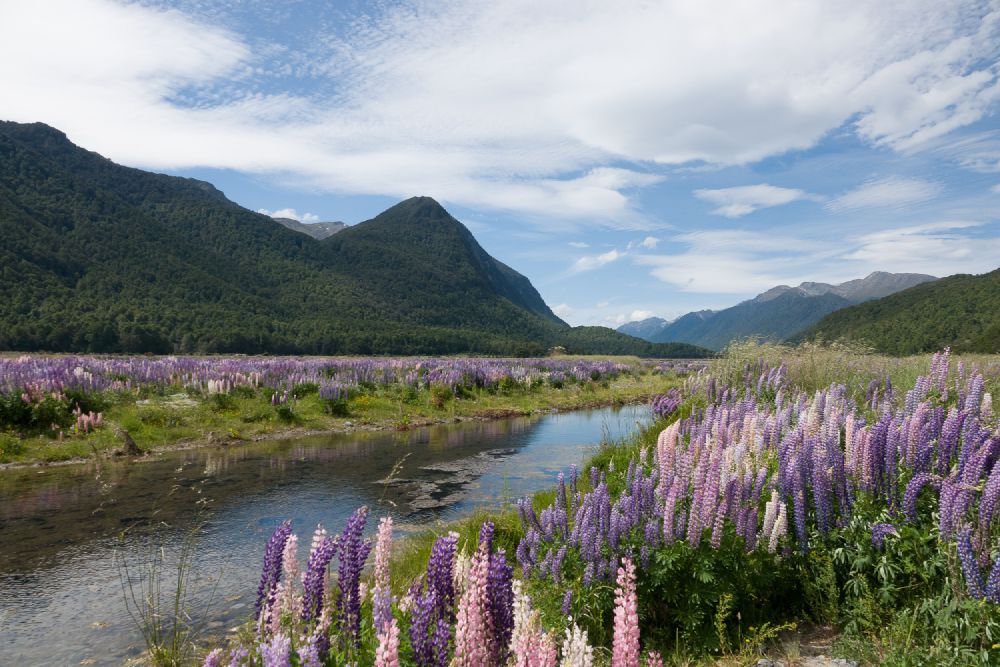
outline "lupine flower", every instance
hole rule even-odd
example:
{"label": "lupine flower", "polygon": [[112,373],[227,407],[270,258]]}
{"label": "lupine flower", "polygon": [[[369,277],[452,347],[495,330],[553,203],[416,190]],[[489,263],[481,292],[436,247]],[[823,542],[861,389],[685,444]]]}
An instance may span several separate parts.
{"label": "lupine flower", "polygon": [[487,588],[488,582],[488,554],[480,547],[472,561],[467,588],[461,596],[456,617],[454,657],[452,663],[453,667],[480,667],[490,664],[491,655],[490,646],[492,630],[489,626],[490,621],[488,610]]}
{"label": "lupine flower", "polygon": [[222,667],[223,650],[219,648],[216,648],[208,654],[206,656],[202,667]]}
{"label": "lupine flower", "polygon": [[612,667],[639,667],[639,633],[637,603],[635,584],[635,567],[630,558],[624,558],[621,566],[618,570],[617,585],[615,596],[614,625],[612,651]]}
{"label": "lupine flower", "polygon": [[899,533],[893,525],[888,523],[877,523],[872,526],[872,543],[875,548],[881,550],[884,546],[886,537],[890,535],[897,537],[899,537]]}
{"label": "lupine flower", "polygon": [[392,617],[391,606],[392,600],[389,585],[389,560],[391,553],[393,523],[391,517],[384,517],[380,521],[375,551],[374,574],[374,583],[372,591],[373,621],[377,629],[382,628]]}
{"label": "lupine flower", "polygon": [[964,576],[970,596],[977,599],[982,599],[985,595],[985,588],[980,570],[972,549],[971,540],[971,529],[963,528],[958,532],[957,539],[958,554]]}
{"label": "lupine flower", "polygon": [[593,667],[593,649],[588,642],[587,632],[580,629],[571,617],[565,632],[561,647],[562,659],[559,667]]}
{"label": "lupine flower", "polygon": [[658,652],[654,651],[647,652],[646,661],[646,667],[664,667],[664,663],[662,657]]}
{"label": "lupine flower", "polygon": [[571,610],[572,606],[573,593],[572,590],[567,590],[564,595],[561,610],[563,614],[568,616]]}
{"label": "lupine flower", "polygon": [[319,617],[322,610],[325,593],[325,585],[327,568],[337,549],[337,540],[326,536],[313,550],[310,556],[303,579],[303,590],[302,619],[307,622]]}
{"label": "lupine flower", "polygon": [[382,630],[377,634],[378,642],[378,646],[376,651],[375,664],[376,667],[399,667],[399,628],[396,619],[393,618],[382,626]]}
{"label": "lupine flower", "polygon": [[273,596],[282,572],[282,559],[285,545],[291,534],[291,522],[287,520],[280,524],[273,533],[266,546],[257,598],[255,604],[255,615],[259,619],[265,604]]}
{"label": "lupine flower", "polygon": [[263,667],[291,667],[291,645],[290,638],[280,633],[273,636],[270,642],[260,645],[260,652],[263,663]]}
{"label": "lupine flower", "polygon": [[372,547],[371,541],[361,539],[367,519],[367,507],[362,506],[348,520],[340,537],[338,548],[339,567],[337,580],[339,591],[337,603],[341,626],[345,632],[341,638],[345,643],[349,638],[355,646],[360,646],[360,620],[361,604],[360,581],[363,568]]}

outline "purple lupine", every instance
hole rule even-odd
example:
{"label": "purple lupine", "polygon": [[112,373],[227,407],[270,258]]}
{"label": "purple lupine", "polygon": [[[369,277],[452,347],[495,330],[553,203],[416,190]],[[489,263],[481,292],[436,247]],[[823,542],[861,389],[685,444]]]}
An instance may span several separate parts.
{"label": "purple lupine", "polygon": [[977,599],[981,599],[985,596],[984,585],[981,572],[972,549],[971,538],[971,531],[968,527],[960,529],[957,535],[957,548],[959,559],[970,596]]}
{"label": "purple lupine", "polygon": [[419,594],[414,600],[414,604],[409,630],[414,661],[420,667],[434,667],[438,664],[435,660],[435,653],[430,631],[432,627],[436,628],[435,612],[438,606],[437,595],[433,589]]}
{"label": "purple lupine", "polygon": [[455,596],[453,577],[453,570],[457,547],[457,536],[450,535],[437,538],[432,548],[431,555],[428,561],[426,578],[428,590],[435,592],[436,600],[435,620],[442,617],[451,624],[454,620]]}
{"label": "purple lupine", "polygon": [[325,596],[325,585],[327,568],[337,549],[337,539],[326,535],[321,541],[311,552],[303,579],[303,598],[302,617],[304,621],[308,622],[319,618],[322,609]]}
{"label": "purple lupine", "polygon": [[291,535],[292,529],[290,520],[285,520],[275,529],[266,546],[257,598],[255,604],[255,615],[259,620],[265,602],[270,600],[275,591],[282,573],[282,557],[286,543]]}
{"label": "purple lupine", "polygon": [[572,590],[567,590],[564,594],[561,609],[563,615],[568,617],[570,615],[571,611],[573,596]]}
{"label": "purple lupine", "polygon": [[[507,656],[507,647],[509,646],[514,623],[513,598],[513,570],[507,563],[504,550],[500,549],[495,553],[489,554],[489,560],[487,576],[487,608],[491,621],[495,645],[498,655],[494,656],[497,664],[505,664]],[[565,545],[559,550],[565,556]]]}
{"label": "purple lupine", "polygon": [[367,519],[368,508],[363,505],[349,518],[341,535],[338,546],[338,587],[337,608],[343,633],[341,640],[350,639],[355,646],[360,646],[361,599],[360,594],[360,577],[366,561],[373,547],[371,541],[362,538]]}
{"label": "purple lupine", "polygon": [[884,546],[886,538],[891,535],[899,538],[899,534],[896,528],[892,524],[886,523],[877,523],[872,526],[872,543],[875,548],[881,550]]}
{"label": "purple lupine", "polygon": [[986,585],[986,598],[992,602],[1000,604],[1000,555],[993,561]]}

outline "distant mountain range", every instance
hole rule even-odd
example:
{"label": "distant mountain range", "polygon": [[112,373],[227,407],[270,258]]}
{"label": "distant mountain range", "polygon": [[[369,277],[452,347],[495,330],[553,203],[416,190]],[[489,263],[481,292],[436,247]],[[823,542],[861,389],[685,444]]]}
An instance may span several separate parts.
{"label": "distant mountain range", "polygon": [[866,344],[882,352],[900,355],[932,352],[949,347],[958,352],[1000,353],[1000,268],[984,275],[955,275],[913,287],[886,297],[839,310],[828,315],[794,339],[852,340]]}
{"label": "distant mountain range", "polygon": [[184,353],[434,354],[477,353],[510,355],[541,354],[557,344],[571,352],[696,357],[710,352],[687,344],[654,344],[602,327],[569,327],[549,309],[528,279],[487,254],[465,227],[428,196],[407,199],[368,221],[343,228],[322,240],[279,221],[236,205],[209,183],[123,167],[71,143],[63,133],[43,124],[0,123],[0,350]]}
{"label": "distant mountain range", "polygon": [[657,317],[622,325],[618,331],[654,342],[684,342],[719,351],[734,340],[750,337],[779,341],[784,340],[808,328],[830,313],[866,301],[883,297],[934,280],[933,275],[875,272],[866,277],[835,285],[825,283],[805,282],[796,287],[781,285],[772,288],[754,298],[720,311],[705,310],[689,313],[671,322]]}
{"label": "distant mountain range", "polygon": [[347,227],[346,223],[337,221],[333,222],[326,222],[304,223],[291,218],[277,217],[272,217],[275,221],[292,230],[306,234],[318,240],[322,240],[339,232]]}

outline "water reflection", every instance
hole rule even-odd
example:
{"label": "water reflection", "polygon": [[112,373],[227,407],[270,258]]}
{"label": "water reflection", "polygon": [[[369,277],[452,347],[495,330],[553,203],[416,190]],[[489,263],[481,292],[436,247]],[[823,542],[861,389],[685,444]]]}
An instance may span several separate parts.
{"label": "water reflection", "polygon": [[224,571],[209,622],[219,631],[245,617],[255,585],[263,542],[279,521],[290,517],[301,535],[321,522],[335,532],[358,505],[370,505],[376,515],[392,514],[401,525],[416,526],[463,516],[477,507],[494,506],[550,485],[558,472],[579,461],[606,435],[625,434],[648,415],[646,409],[628,408],[622,411],[602,410],[439,426],[408,432],[357,433],[169,453],[142,464],[110,463],[10,471],[0,474],[0,664],[39,665],[66,664],[119,664],[124,657],[138,652],[140,638],[125,613],[114,555],[116,549],[140,560],[149,527],[169,525],[168,542],[175,547],[189,528],[201,501],[210,499],[210,516],[197,556],[196,599],[204,602],[217,574]]}

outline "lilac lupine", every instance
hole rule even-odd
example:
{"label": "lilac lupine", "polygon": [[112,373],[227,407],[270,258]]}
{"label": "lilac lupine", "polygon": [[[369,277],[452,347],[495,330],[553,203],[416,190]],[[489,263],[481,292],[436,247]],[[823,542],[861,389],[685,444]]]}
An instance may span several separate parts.
{"label": "lilac lupine", "polygon": [[875,548],[881,550],[884,546],[886,537],[891,535],[899,538],[899,534],[896,528],[892,524],[886,523],[877,523],[872,526],[872,543]]}
{"label": "lilac lupine", "polygon": [[368,507],[362,506],[349,518],[340,538],[338,555],[339,563],[337,580],[339,592],[337,602],[341,626],[348,638],[352,638],[356,646],[360,646],[361,599],[360,588],[361,573],[373,546],[372,542],[362,538],[367,519]]}
{"label": "lilac lupine", "polygon": [[265,603],[273,596],[282,572],[282,557],[285,546],[292,532],[291,521],[285,520],[275,530],[266,545],[261,576],[255,608],[255,616],[259,619]]}
{"label": "lilac lupine", "polygon": [[940,482],[935,476],[928,473],[916,473],[907,485],[904,495],[903,508],[904,515],[909,522],[914,524],[918,523],[919,519],[917,508],[917,503],[920,493],[926,485],[940,486]]}
{"label": "lilac lupine", "polygon": [[937,473],[943,475],[947,474],[951,466],[951,460],[956,451],[965,417],[965,413],[952,408],[949,412],[942,426],[938,444],[938,452]]}
{"label": "lilac lupine", "polygon": [[998,503],[1000,505],[1000,465],[995,464],[988,477],[983,489],[980,500],[978,517],[979,523],[980,533],[985,536],[989,534],[990,525],[997,514]]}
{"label": "lilac lupine", "polygon": [[322,609],[325,596],[325,585],[327,568],[337,549],[337,539],[326,536],[321,541],[311,552],[303,579],[303,596],[302,619],[307,622],[319,618]]}
{"label": "lilac lupine", "polygon": [[971,529],[963,528],[957,533],[957,550],[963,573],[970,596],[977,599],[981,599],[985,596],[984,585],[981,572],[972,549],[971,538]]}
{"label": "lilac lupine", "polygon": [[261,644],[260,651],[263,667],[291,667],[291,643],[290,638],[282,634],[278,634],[273,636],[270,642]]}

